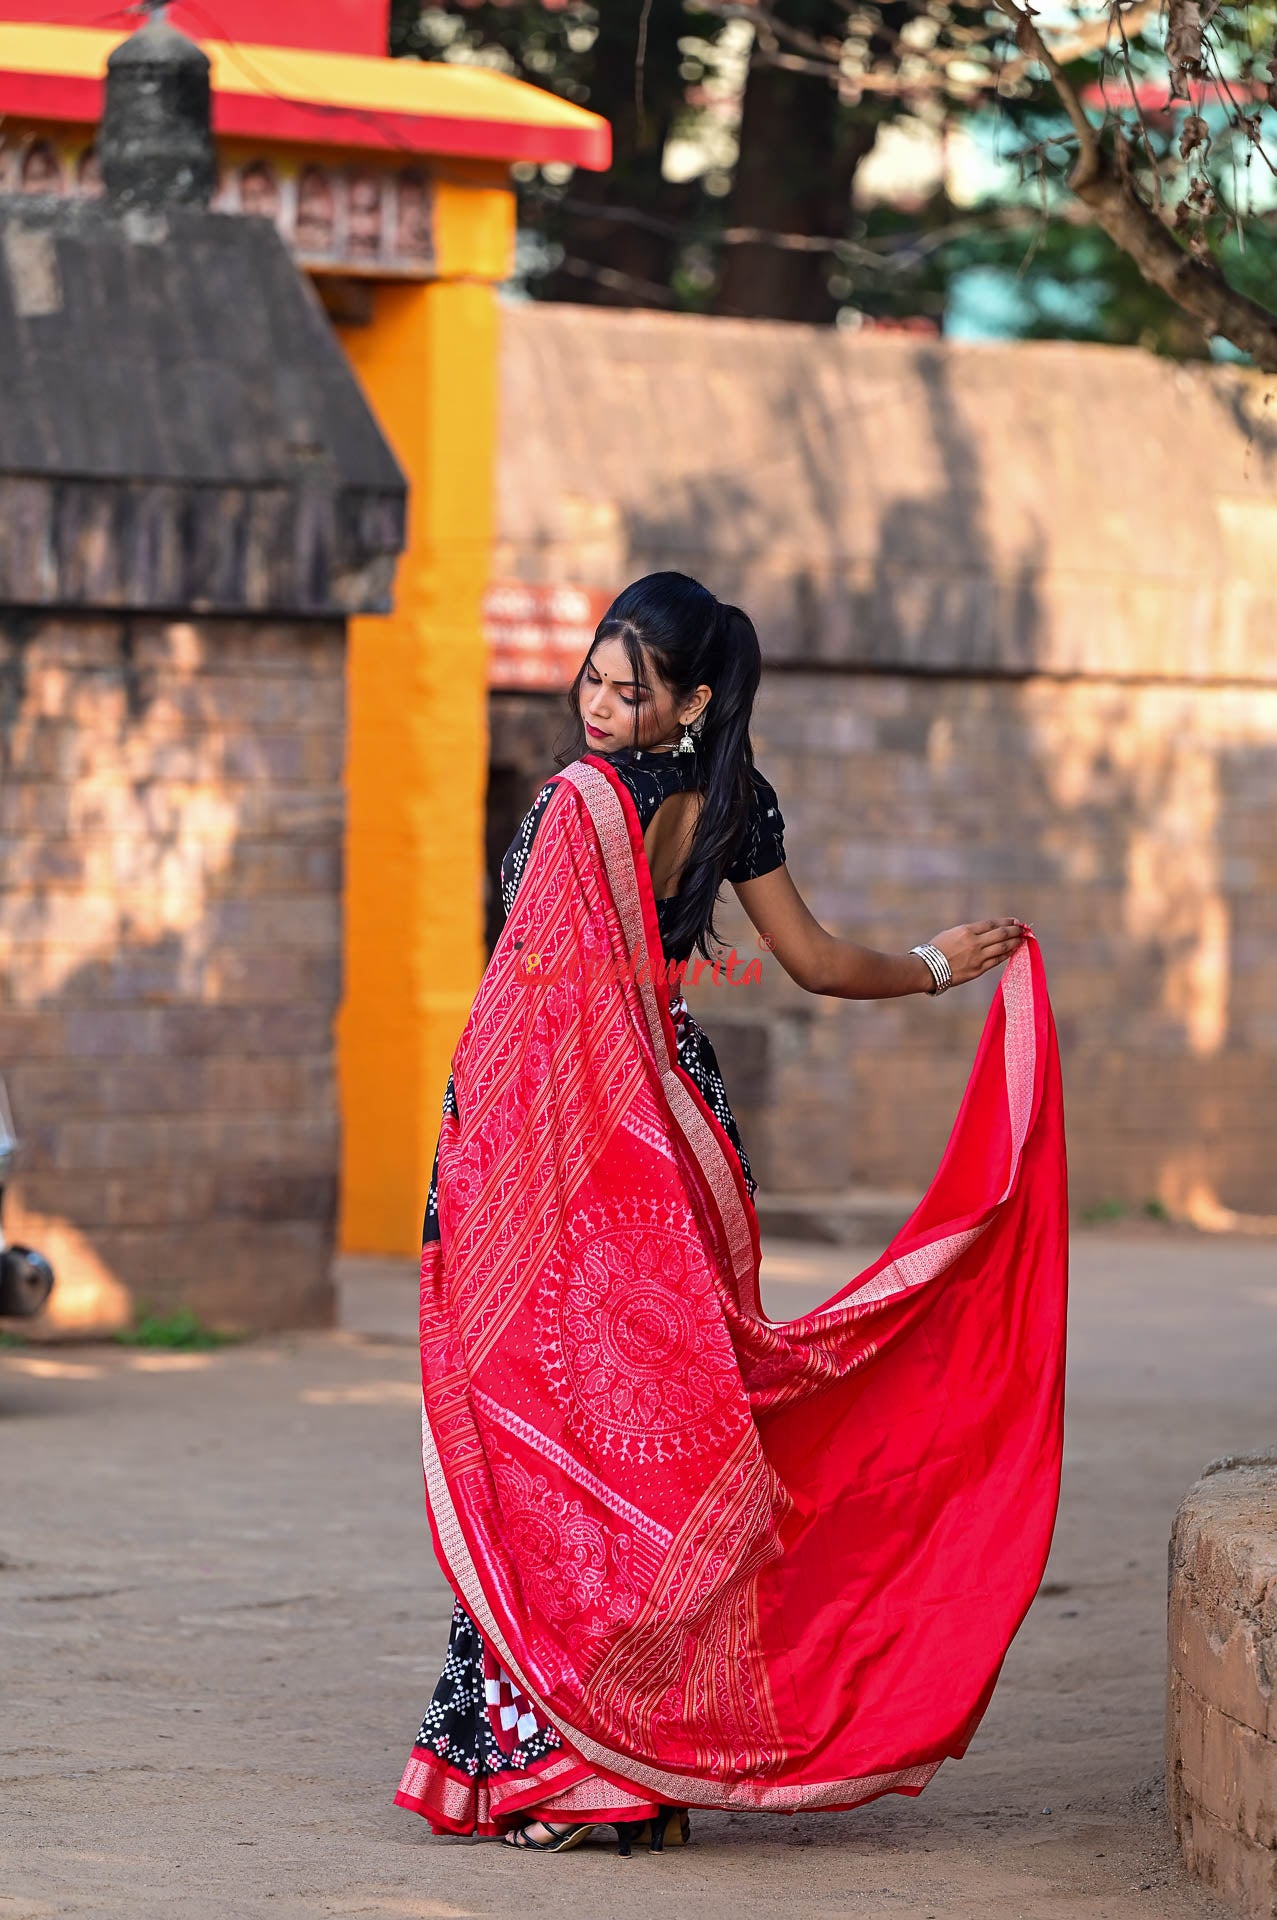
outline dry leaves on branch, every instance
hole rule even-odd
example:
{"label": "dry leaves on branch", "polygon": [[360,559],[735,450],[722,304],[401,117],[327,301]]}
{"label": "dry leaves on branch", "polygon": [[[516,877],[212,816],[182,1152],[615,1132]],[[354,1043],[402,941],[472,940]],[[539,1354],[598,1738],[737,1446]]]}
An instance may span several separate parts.
{"label": "dry leaves on branch", "polygon": [[1210,137],[1206,121],[1198,113],[1191,113],[1184,119],[1178,150],[1181,158],[1186,160],[1195,152],[1201,148],[1204,160],[1209,153]]}
{"label": "dry leaves on branch", "polygon": [[1173,98],[1190,99],[1189,81],[1203,74],[1203,23],[1199,0],[1169,0],[1166,52],[1170,68],[1170,90]]}

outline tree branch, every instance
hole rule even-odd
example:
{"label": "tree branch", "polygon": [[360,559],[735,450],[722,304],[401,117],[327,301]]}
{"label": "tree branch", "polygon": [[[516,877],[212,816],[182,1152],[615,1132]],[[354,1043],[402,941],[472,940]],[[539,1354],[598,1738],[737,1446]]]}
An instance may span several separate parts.
{"label": "tree branch", "polygon": [[1214,264],[1191,255],[1141,197],[1130,177],[1118,164],[1082,105],[1078,93],[1041,35],[1030,12],[1016,0],[995,0],[995,4],[1012,21],[1018,47],[1045,67],[1062,106],[1078,136],[1079,150],[1068,184],[1116,244],[1131,257],[1143,277],[1195,317],[1211,335],[1223,335],[1266,371],[1277,372],[1277,314],[1232,287]]}

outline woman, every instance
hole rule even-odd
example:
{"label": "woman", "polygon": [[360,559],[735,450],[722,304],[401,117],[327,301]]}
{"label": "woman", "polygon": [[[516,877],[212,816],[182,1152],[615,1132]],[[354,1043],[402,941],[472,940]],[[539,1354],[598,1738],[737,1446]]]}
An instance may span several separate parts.
{"label": "woman", "polygon": [[[604,1824],[654,1847],[688,1838],[688,1807],[849,1807],[888,1790],[917,1794],[944,1758],[964,1751],[1045,1565],[1058,1490],[1065,1236],[1059,1077],[1040,961],[1021,921],[1005,917],[954,928],[903,955],[836,940],[817,923],[788,875],[777,795],[753,765],[749,728],[761,657],[751,621],[681,573],[659,573],[631,585],[608,609],[570,693],[574,749],[536,798],[501,866],[505,923],[453,1061],[425,1223],[421,1297],[424,1465],[435,1548],[457,1594],[447,1659],[396,1798],[441,1831],[486,1834],[532,1851],[566,1851]],[[817,1312],[776,1324],[760,1308],[754,1182],[711,1045],[680,994],[684,964],[716,952],[715,901],[729,879],[766,950],[807,991],[863,1000],[942,991],[1009,962],[937,1180],[885,1255]]]}

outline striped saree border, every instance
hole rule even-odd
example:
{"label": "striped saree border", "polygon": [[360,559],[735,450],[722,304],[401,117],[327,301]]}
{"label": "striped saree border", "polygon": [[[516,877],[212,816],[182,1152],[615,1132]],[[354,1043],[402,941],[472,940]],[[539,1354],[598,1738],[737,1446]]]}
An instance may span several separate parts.
{"label": "striped saree border", "polygon": [[633,802],[618,781],[601,767],[578,760],[562,772],[586,804],[600,847],[610,888],[630,955],[641,954],[647,965],[635,966],[636,984],[665,1096],[682,1134],[711,1191],[723,1225],[739,1299],[752,1315],[763,1318],[759,1293],[755,1235],[736,1155],[678,1061],[672,1022],[652,980],[653,934],[657,929],[655,900]]}

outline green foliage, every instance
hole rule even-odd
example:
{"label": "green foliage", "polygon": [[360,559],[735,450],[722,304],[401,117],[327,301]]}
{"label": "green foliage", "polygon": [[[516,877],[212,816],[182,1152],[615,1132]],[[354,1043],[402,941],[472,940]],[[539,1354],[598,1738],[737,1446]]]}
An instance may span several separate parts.
{"label": "green foliage", "polygon": [[1124,1202],[1116,1200],[1105,1200],[1081,1210],[1081,1220],[1088,1225],[1096,1225],[1115,1222],[1126,1217],[1130,1210]]}
{"label": "green foliage", "polygon": [[[854,303],[871,316],[931,315],[962,332],[987,330],[967,323],[967,289],[978,284],[990,315],[988,333],[1025,339],[1064,339],[1133,347],[1177,359],[1206,358],[1210,346],[1198,322],[1142,277],[1130,258],[1100,229],[1054,211],[1043,217],[1028,206],[1017,209],[997,201],[961,211],[939,198],[920,213],[905,215],[892,208],[875,209],[863,232],[884,253],[883,271],[855,274]],[[1245,256],[1258,298],[1266,267],[1268,286],[1277,283],[1277,237],[1253,231]],[[1242,278],[1228,267],[1236,285]]]}
{"label": "green foliage", "polygon": [[[1088,1225],[1100,1225],[1130,1218],[1136,1210],[1123,1201],[1112,1199],[1103,1201],[1081,1210],[1081,1220]],[[1154,1196],[1145,1200],[1138,1210],[1139,1216],[1147,1220],[1170,1224],[1172,1217],[1163,1202]]]}
{"label": "green foliage", "polygon": [[166,1314],[143,1311],[132,1326],[116,1333],[113,1337],[119,1344],[132,1347],[155,1348],[183,1351],[199,1351],[214,1350],[236,1342],[239,1336],[218,1331],[204,1326],[191,1309],[178,1309]]}

